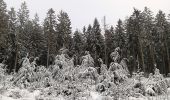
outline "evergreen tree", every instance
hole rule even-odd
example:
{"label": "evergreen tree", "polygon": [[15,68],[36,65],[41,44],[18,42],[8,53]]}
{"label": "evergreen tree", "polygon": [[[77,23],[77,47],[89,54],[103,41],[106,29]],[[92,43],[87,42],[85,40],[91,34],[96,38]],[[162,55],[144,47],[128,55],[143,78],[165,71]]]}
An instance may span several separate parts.
{"label": "evergreen tree", "polygon": [[69,17],[67,13],[61,10],[56,19],[55,11],[52,8],[48,10],[47,15],[44,21],[43,25],[40,24],[38,15],[36,14],[33,20],[29,18],[29,11],[26,2],[23,2],[17,13],[15,11],[12,7],[7,13],[6,4],[3,0],[0,0],[0,63],[3,63],[7,65],[8,72],[17,71],[19,68],[23,58],[28,52],[29,58],[34,57],[39,57],[39,64],[49,66],[52,62],[51,58],[55,56],[61,48],[66,48],[70,51],[68,53],[71,57],[74,53],[75,61],[75,65],[81,64],[81,57],[86,50],[90,52],[95,62],[95,66],[98,67],[97,58],[102,58],[106,62],[107,66],[112,60],[110,57],[110,53],[113,52],[116,47],[120,47],[121,51],[120,53],[122,58],[126,56],[129,60],[129,64],[128,64],[130,72],[134,72],[141,68],[145,72],[149,73],[152,72],[153,74],[155,67],[159,68],[161,73],[166,74],[170,73],[170,13],[167,17],[163,11],[159,11],[155,17],[153,17],[152,11],[148,8],[146,6],[142,12],[136,9],[135,8],[132,15],[124,21],[119,19],[115,28],[105,29],[104,38],[101,32],[100,24],[96,18],[95,19],[92,26],[84,27],[83,28],[82,32],[77,30],[72,34],[71,22]]}
{"label": "evergreen tree", "polygon": [[[137,59],[136,61],[132,61],[135,63],[131,66],[133,66],[133,71],[136,71],[137,70],[137,66],[138,67],[144,71],[145,71],[144,58],[143,52],[142,39],[143,36],[142,31],[142,23],[143,19],[141,15],[141,12],[138,10],[134,9],[134,11],[132,15],[130,17],[127,22],[126,29],[126,30],[128,34],[128,48],[130,52],[130,54],[129,52],[131,58],[132,56],[134,60]],[[136,64],[137,63],[139,64]]]}
{"label": "evergreen tree", "polygon": [[83,28],[83,33],[82,36],[84,45],[83,43],[84,47],[85,50],[86,48],[85,47],[87,40],[87,31],[86,33],[87,30],[85,26]]}
{"label": "evergreen tree", "polygon": [[84,25],[83,30],[84,35],[86,32],[86,27]]}
{"label": "evergreen tree", "polygon": [[71,47],[71,40],[72,42],[71,38],[72,40],[71,35],[72,31],[71,30],[71,22],[67,13],[63,11],[60,11],[59,15],[57,17],[58,22],[56,30],[57,30],[57,39],[58,47],[59,49],[63,47],[67,47],[65,48],[70,49]]}
{"label": "evergreen tree", "polygon": [[25,24],[29,19],[29,12],[26,2],[24,1],[21,5],[21,7],[19,9],[18,14],[17,12],[18,20],[19,24],[21,28],[23,28]]}
{"label": "evergreen tree", "polygon": [[[156,48],[156,50],[158,54],[158,55],[162,55],[160,56],[156,59],[160,61],[159,65],[160,67],[161,65],[163,73],[167,74],[170,70],[170,60],[169,55],[170,57],[169,53],[168,40],[168,33],[169,35],[168,28],[168,23],[165,16],[166,16],[165,13],[164,13],[161,11],[160,10],[156,16],[155,20],[156,30],[156,36],[157,38],[156,43],[158,47],[159,47],[161,48]],[[162,60],[160,60],[158,59],[162,58]],[[162,54],[159,54],[160,53]]]}
{"label": "evergreen tree", "polygon": [[20,54],[18,55],[20,59],[23,57],[25,57],[28,52],[29,54],[29,50],[30,36],[31,33],[29,32],[32,32],[32,27],[33,29],[32,23],[29,19],[29,12],[26,2],[24,2],[20,5],[22,6],[20,7],[18,12],[17,13],[17,22],[18,26],[17,24],[18,36],[18,41],[19,45],[18,47]]}
{"label": "evergreen tree", "polygon": [[22,44],[26,50],[25,52],[29,53],[29,56],[33,56],[32,51],[33,53],[33,47],[32,46],[33,42],[32,39],[33,41],[32,37],[34,26],[33,27],[33,22],[30,20],[28,20],[25,24],[23,34],[22,40]]}
{"label": "evergreen tree", "polygon": [[74,33],[73,41],[74,45],[73,43],[74,47],[74,53],[76,57],[75,60],[75,65],[80,64],[81,64],[80,59],[84,51],[83,49],[84,49],[83,37],[82,33],[80,33],[77,29]]}
{"label": "evergreen tree", "polygon": [[119,19],[115,30],[116,46],[116,47],[120,47],[122,51],[121,53],[121,57],[124,57],[125,55],[125,51],[124,53],[125,49],[125,41],[126,43],[125,38],[125,32],[122,20]]}
{"label": "evergreen tree", "polygon": [[110,57],[111,52],[113,52],[113,51],[116,46],[115,45],[116,41],[114,35],[115,35],[113,26],[111,26],[110,29],[105,30],[105,41],[106,49],[107,53],[106,51],[107,58],[104,60],[107,60],[108,63],[107,64],[108,66],[111,61],[112,63],[112,61]]}
{"label": "evergreen tree", "polygon": [[15,72],[16,70],[16,68],[18,60],[18,43],[17,39],[18,41],[17,26],[17,21],[16,10],[15,12],[14,8],[11,8],[9,12],[8,11],[9,19],[9,27],[8,25],[9,31],[9,36],[8,34],[9,38],[8,36],[9,44],[10,44],[8,54],[10,54],[10,56],[8,60],[8,65],[10,70],[9,71],[11,72],[13,68]]}
{"label": "evergreen tree", "polygon": [[44,51],[45,45],[43,44],[45,44],[43,32],[42,28],[39,23],[39,19],[38,14],[35,14],[35,16],[33,20],[33,33],[31,35],[31,41],[32,45],[31,43],[32,51],[31,49],[32,56],[37,57]]}
{"label": "evergreen tree", "polygon": [[131,17],[127,19],[126,26],[127,41],[127,49],[128,49],[127,53],[129,61],[129,68],[131,75],[133,71],[134,72],[138,70],[137,69],[136,58],[135,58],[137,54],[136,49],[136,42],[134,42],[135,40],[135,36],[133,32],[133,22],[132,17]]}
{"label": "evergreen tree", "polygon": [[143,45],[145,57],[145,63],[147,67],[146,70],[147,68],[148,73],[152,72],[153,73],[154,71],[155,66],[156,68],[155,64],[156,65],[155,59],[155,55],[154,55],[155,53],[154,48],[155,50],[154,46],[155,48],[154,41],[154,36],[153,38],[154,30],[153,32],[154,28],[153,18],[154,20],[154,18],[152,13],[150,9],[146,7],[145,7],[143,12],[141,13],[143,18],[142,30],[143,38],[142,36],[143,43],[141,43],[145,45]]}
{"label": "evergreen tree", "polygon": [[[170,48],[170,28],[168,28],[169,33],[167,37],[168,37],[167,40],[168,38],[167,42],[168,40],[168,47]],[[168,20],[167,18],[168,22],[168,27],[170,27],[170,13],[168,16]],[[169,55],[170,53],[170,49],[169,50]]]}
{"label": "evergreen tree", "polygon": [[89,24],[87,29],[85,33],[86,41],[86,45],[85,46],[87,51],[93,52],[92,51],[92,44],[91,46],[92,42],[92,26]]}
{"label": "evergreen tree", "polygon": [[6,57],[7,58],[6,54],[7,56],[7,51],[8,45],[7,41],[8,35],[8,17],[7,13],[6,4],[3,0],[0,0],[0,20],[1,18],[0,23],[0,62],[5,61]]}
{"label": "evergreen tree", "polygon": [[[97,19],[95,18],[92,29],[92,53],[95,61],[96,63],[98,58],[103,58],[104,56],[104,38],[101,33],[100,25]],[[96,64],[97,66],[97,63]]]}
{"label": "evergreen tree", "polygon": [[44,33],[46,37],[46,41],[47,53],[47,68],[49,64],[49,59],[50,55],[55,55],[57,52],[57,48],[56,50],[57,46],[57,42],[56,38],[57,40],[56,35],[57,37],[55,28],[56,26],[56,17],[55,12],[52,8],[50,9],[49,10],[47,14],[47,16],[44,21]]}
{"label": "evergreen tree", "polygon": [[123,48],[123,47],[125,44],[125,40],[124,39],[125,35],[124,31],[123,24],[122,20],[119,19],[115,30],[116,38],[118,42],[117,45],[117,47]]}

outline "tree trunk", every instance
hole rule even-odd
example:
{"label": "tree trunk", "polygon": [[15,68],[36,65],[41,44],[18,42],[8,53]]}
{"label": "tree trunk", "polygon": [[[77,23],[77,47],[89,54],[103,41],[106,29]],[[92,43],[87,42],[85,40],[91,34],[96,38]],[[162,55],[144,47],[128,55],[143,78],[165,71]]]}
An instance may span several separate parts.
{"label": "tree trunk", "polygon": [[18,47],[17,45],[16,52],[15,60],[14,69],[14,74],[16,72],[16,68],[18,59]]}
{"label": "tree trunk", "polygon": [[95,45],[95,67],[97,65],[96,60],[97,62],[97,50]]}
{"label": "tree trunk", "polygon": [[167,63],[166,65],[168,66],[165,66],[166,72],[167,75],[170,71],[170,63],[169,54],[168,50],[169,52],[166,40],[164,44],[166,59]]}
{"label": "tree trunk", "polygon": [[105,43],[105,63],[108,67],[108,56],[106,51],[107,49],[106,40]]}
{"label": "tree trunk", "polygon": [[15,40],[16,44],[16,53],[15,57],[14,70],[14,74],[16,71],[16,70],[18,59],[18,47],[19,49],[18,40],[18,36],[16,31],[16,42]]}
{"label": "tree trunk", "polygon": [[48,39],[48,44],[47,49],[48,47],[47,54],[47,69],[49,65],[49,53],[50,45],[49,47],[50,42],[49,44],[49,37]]}
{"label": "tree trunk", "polygon": [[139,36],[138,39],[138,44],[139,42],[138,46],[139,60],[139,65],[142,69],[145,73],[145,71],[144,58],[143,53],[143,49],[141,43],[139,39]]}
{"label": "tree trunk", "polygon": [[165,74],[165,64],[166,66],[165,62],[165,58],[164,47],[162,49],[162,64],[164,64],[160,67],[162,67],[162,74]]}
{"label": "tree trunk", "polygon": [[151,62],[151,66],[148,67],[152,67],[150,69],[152,70],[148,71],[153,73],[155,68],[155,61],[153,48],[151,44],[149,46],[149,52],[151,60],[150,64]]}

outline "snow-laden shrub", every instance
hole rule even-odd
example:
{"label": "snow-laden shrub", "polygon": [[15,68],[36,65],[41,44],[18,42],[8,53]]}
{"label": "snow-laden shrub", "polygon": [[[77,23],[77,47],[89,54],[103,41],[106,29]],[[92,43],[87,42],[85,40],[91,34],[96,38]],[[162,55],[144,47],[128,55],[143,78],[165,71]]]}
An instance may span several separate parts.
{"label": "snow-laden shrub", "polygon": [[43,66],[36,66],[36,67],[34,66],[35,64],[29,62],[29,60],[26,56],[26,58],[24,58],[22,65],[21,69],[20,67],[18,74],[17,72],[13,79],[13,81],[14,85],[18,86],[22,88],[28,88],[30,87],[35,88],[39,88],[45,86],[43,87],[50,86],[46,84],[49,84],[51,80],[52,74],[49,69],[48,69]]}
{"label": "snow-laden shrub", "polygon": [[51,66],[53,67],[51,71],[50,71],[53,79],[57,81],[62,82],[64,78],[64,76],[61,70],[58,65],[53,65],[55,66]]}
{"label": "snow-laden shrub", "polygon": [[165,81],[166,83],[168,88],[170,88],[170,79],[169,78],[165,79]]}
{"label": "snow-laden shrub", "polygon": [[168,87],[166,83],[165,79],[161,73],[160,75],[159,69],[156,68],[154,72],[153,79],[154,83],[155,81],[154,87],[153,87],[155,92],[158,94],[163,94],[167,92],[167,87]]}
{"label": "snow-laden shrub", "polygon": [[156,95],[156,91],[155,93],[154,89],[152,85],[150,86],[148,86],[145,90],[145,95],[154,96]]}
{"label": "snow-laden shrub", "polygon": [[117,63],[118,62],[120,61],[120,56],[119,51],[120,53],[120,48],[118,47],[116,48],[115,48],[114,52],[111,53],[110,56],[113,61]]}
{"label": "snow-laden shrub", "polygon": [[167,93],[167,86],[165,81],[161,80],[161,81],[156,82],[156,84],[154,84],[153,88],[154,90],[158,95]]}
{"label": "snow-laden shrub", "polygon": [[80,80],[92,79],[93,81],[97,82],[98,76],[99,76],[96,69],[92,67],[90,67],[86,68],[86,69],[79,72],[78,75],[77,75]]}
{"label": "snow-laden shrub", "polygon": [[54,62],[57,67],[58,65],[60,69],[66,69],[74,66],[73,57],[72,59],[68,58],[67,59],[67,54],[60,54],[62,55],[58,55],[55,57],[55,61]]}
{"label": "snow-laden shrub", "polygon": [[[128,78],[126,74],[124,74],[124,71],[119,64],[116,63],[112,66],[110,66],[109,73],[109,75],[113,76],[111,77],[113,81],[114,79],[114,82],[118,84],[119,83],[124,81]],[[114,69],[114,67],[115,67],[115,68]],[[114,78],[113,79],[113,77],[114,77]]]}
{"label": "snow-laden shrub", "polygon": [[168,84],[167,80],[163,77],[164,76],[160,74],[159,69],[156,68],[154,72],[154,74],[150,74],[148,80],[145,84],[145,94],[152,95],[159,95],[167,93]]}
{"label": "snow-laden shrub", "polygon": [[100,58],[99,57],[98,61],[100,64],[100,75],[106,75],[108,72],[107,66],[104,64],[103,63],[102,59]]}
{"label": "snow-laden shrub", "polygon": [[111,61],[108,71],[109,74],[114,76],[114,82],[118,84],[123,82],[124,80],[125,82],[127,78],[128,80],[129,73],[127,65],[128,59],[124,58],[121,60],[120,57],[119,52],[120,54],[120,48],[118,47],[116,48],[115,48],[114,52],[111,53],[110,56],[113,61],[112,63]]}
{"label": "snow-laden shrub", "polygon": [[82,57],[82,61],[81,66],[85,68],[90,67],[94,67],[94,60],[90,54],[89,51],[86,51],[85,53],[86,55]]}
{"label": "snow-laden shrub", "polygon": [[[128,75],[129,72],[126,70],[128,69],[123,67],[128,67],[124,65],[126,64],[123,65],[120,64],[115,62],[112,62],[110,65],[108,72],[110,75],[113,75],[115,80],[113,80],[117,83],[125,81],[125,80],[129,78],[128,77],[129,73]],[[121,63],[123,64],[123,62]]]}
{"label": "snow-laden shrub", "polygon": [[161,75],[159,69],[156,68],[154,72],[154,76],[153,74],[154,81],[157,81],[164,80],[164,78],[162,74]]}

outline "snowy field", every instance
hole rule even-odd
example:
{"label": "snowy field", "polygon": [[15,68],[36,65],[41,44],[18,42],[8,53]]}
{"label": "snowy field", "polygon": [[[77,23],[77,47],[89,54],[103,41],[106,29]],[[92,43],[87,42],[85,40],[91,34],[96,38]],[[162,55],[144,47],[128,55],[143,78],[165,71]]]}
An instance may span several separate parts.
{"label": "snowy field", "polygon": [[[59,95],[60,96],[55,97],[51,95],[52,96],[47,96],[43,95],[43,91],[48,90],[48,88],[41,89],[37,90],[31,91],[27,89],[20,89],[16,87],[14,88],[11,87],[11,89],[6,89],[1,86],[0,89],[0,100],[73,100],[69,98],[71,98],[71,97]],[[104,96],[101,94],[95,91],[94,90],[94,86],[92,86],[91,89],[87,90],[86,89],[83,93],[79,93],[79,98],[74,99],[76,100],[116,100],[113,97],[109,96]],[[167,94],[165,94],[157,96],[147,96],[135,97],[129,96],[131,97],[125,97],[127,98],[121,99],[121,98],[117,100],[170,100],[170,88],[168,88],[168,90]],[[168,80],[170,80],[169,78]]]}
{"label": "snowy field", "polygon": [[[58,55],[55,59],[55,63],[47,68],[43,66],[35,66],[35,62],[30,63],[29,59],[27,57],[23,59],[22,65],[18,72],[10,74],[10,75],[5,72],[4,65],[0,63],[0,100],[170,100],[170,78],[164,78],[162,74],[160,74],[159,69],[156,68],[153,74],[149,74],[147,78],[145,77],[143,72],[138,71],[131,76],[129,76],[129,71],[128,71],[125,59],[124,59],[119,63],[116,62],[116,60],[110,64],[109,70],[106,65],[105,66],[100,58],[99,61],[101,64],[101,70],[99,74],[94,66],[94,61],[90,54],[87,53],[83,58],[84,58],[81,65],[75,67],[72,59],[68,59],[64,54]],[[113,59],[117,59],[117,56],[113,55]],[[61,66],[62,68],[58,67]]]}

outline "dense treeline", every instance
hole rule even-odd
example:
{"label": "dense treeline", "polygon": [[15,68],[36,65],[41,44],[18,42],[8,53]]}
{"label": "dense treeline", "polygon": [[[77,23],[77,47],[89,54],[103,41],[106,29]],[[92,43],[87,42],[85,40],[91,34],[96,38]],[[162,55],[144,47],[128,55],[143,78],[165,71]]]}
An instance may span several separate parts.
{"label": "dense treeline", "polygon": [[98,20],[95,17],[93,24],[89,24],[86,28],[85,26],[82,31],[78,30],[72,32],[71,26],[71,22],[67,13],[61,10],[56,16],[56,12],[52,8],[47,11],[46,17],[43,22],[43,24],[40,24],[38,14],[35,14],[34,19],[30,19],[29,15],[29,11],[25,2],[23,2],[17,12],[13,7],[9,10],[6,9],[6,3],[2,0],[0,0],[0,63],[5,63],[7,66],[8,72],[17,71],[19,68],[22,61],[22,58],[28,55],[31,61],[34,57],[39,57],[38,64],[40,65],[44,65],[48,67],[52,63],[55,56],[60,53],[60,48],[67,48],[69,57],[74,57],[74,61],[75,65],[81,64],[81,56],[84,55],[85,51],[89,51],[95,61],[95,66],[98,67],[97,59],[102,58],[108,67],[111,61],[110,57],[110,53],[117,47],[121,47],[121,58],[125,57],[129,59],[129,66],[130,72],[133,72],[140,68],[142,72],[143,71],[147,73],[153,72],[153,69],[156,67],[160,69],[161,73],[165,74],[170,73],[170,13],[168,17],[161,9],[154,17],[152,12],[149,8],[145,7],[143,11],[135,9],[131,16],[130,16],[124,20],[119,19],[117,23],[116,27],[111,26],[106,28],[104,34],[102,34],[102,30]]}

